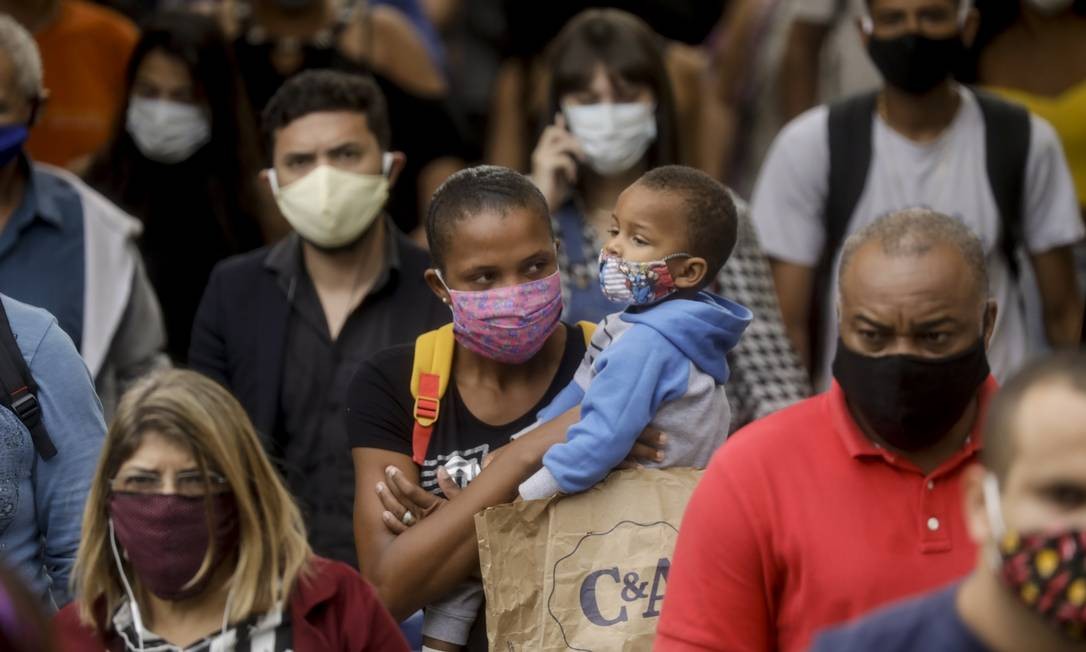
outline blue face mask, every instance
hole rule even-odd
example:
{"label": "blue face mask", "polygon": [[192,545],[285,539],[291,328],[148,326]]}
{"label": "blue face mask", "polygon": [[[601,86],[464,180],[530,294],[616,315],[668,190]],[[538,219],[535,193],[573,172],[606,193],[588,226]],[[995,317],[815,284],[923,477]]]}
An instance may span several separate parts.
{"label": "blue face mask", "polygon": [[17,157],[21,152],[24,144],[28,137],[29,133],[27,128],[24,124],[19,123],[0,126],[0,166],[4,166]]}

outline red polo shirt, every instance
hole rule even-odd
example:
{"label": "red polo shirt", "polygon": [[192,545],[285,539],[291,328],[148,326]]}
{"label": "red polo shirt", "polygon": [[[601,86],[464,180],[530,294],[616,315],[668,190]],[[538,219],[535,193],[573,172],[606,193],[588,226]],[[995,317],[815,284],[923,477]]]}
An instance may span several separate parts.
{"label": "red polo shirt", "polygon": [[[864,435],[847,410],[843,392],[835,382],[830,390],[743,428],[717,453],[691,499],[680,528],[655,650],[805,651],[816,633],[825,626],[848,620],[885,603],[951,582],[967,573],[975,565],[975,551],[962,517],[959,486],[963,470],[974,461],[981,444],[976,426],[963,449],[927,476],[905,459],[875,445]],[[979,393],[981,415],[998,386],[990,376]]]}

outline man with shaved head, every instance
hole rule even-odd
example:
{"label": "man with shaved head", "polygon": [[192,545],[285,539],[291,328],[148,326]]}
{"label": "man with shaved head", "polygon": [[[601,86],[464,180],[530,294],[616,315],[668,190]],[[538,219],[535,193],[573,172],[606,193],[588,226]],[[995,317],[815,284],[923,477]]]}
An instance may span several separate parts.
{"label": "man with shaved head", "polygon": [[856,624],[824,634],[814,648],[819,652],[917,652],[935,650],[946,652],[1057,652],[1086,649],[1086,454],[1086,352],[1058,354],[1033,364],[1008,382],[993,401],[986,420],[982,463],[967,470],[963,479],[964,509],[969,535],[979,548],[975,569],[965,582],[878,612]]}
{"label": "man with shaved head", "polygon": [[745,427],[718,451],[687,508],[674,556],[656,650],[726,649],[730,651],[805,650],[820,629],[855,617],[891,601],[941,586],[967,573],[976,551],[962,515],[959,488],[964,472],[980,451],[979,421],[997,385],[990,375],[986,353],[998,311],[989,295],[984,250],[977,239],[959,220],[927,210],[913,209],[884,216],[851,236],[842,248],[837,309],[840,337],[832,367],[835,379],[828,391]]}

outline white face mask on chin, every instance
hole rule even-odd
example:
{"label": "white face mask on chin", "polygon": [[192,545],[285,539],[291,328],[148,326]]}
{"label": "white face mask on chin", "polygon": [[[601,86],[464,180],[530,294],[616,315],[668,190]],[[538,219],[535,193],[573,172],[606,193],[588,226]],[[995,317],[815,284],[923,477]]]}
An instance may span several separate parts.
{"label": "white face mask on chin", "polygon": [[186,160],[211,139],[211,125],[205,110],[195,105],[173,101],[133,97],[130,102],[126,118],[126,128],[140,152],[149,159],[166,164],[174,164]]}
{"label": "white face mask on chin", "polygon": [[377,175],[352,173],[327,165],[320,165],[301,178],[283,187],[279,186],[275,169],[268,170],[269,180],[280,211],[297,233],[304,239],[319,247],[336,248],[348,245],[360,238],[374,222],[388,198],[389,184],[386,176],[391,166],[392,154],[386,153],[383,160],[385,174]]}
{"label": "white face mask on chin", "polygon": [[640,161],[651,144],[655,141],[657,134],[654,104],[642,102],[626,103],[601,103],[589,105],[565,105],[563,110],[571,132],[578,140],[584,149],[588,165],[600,175],[611,176],[627,171]]}

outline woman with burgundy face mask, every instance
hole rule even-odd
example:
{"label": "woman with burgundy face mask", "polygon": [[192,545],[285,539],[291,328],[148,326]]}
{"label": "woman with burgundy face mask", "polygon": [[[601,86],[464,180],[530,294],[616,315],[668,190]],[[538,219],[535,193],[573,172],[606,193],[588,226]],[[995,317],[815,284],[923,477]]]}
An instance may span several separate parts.
{"label": "woman with burgundy face mask", "polygon": [[[415,422],[412,375],[421,360],[413,344],[386,349],[361,367],[352,383],[347,415],[356,475],[355,530],[360,566],[394,616],[401,618],[454,592],[471,591],[464,583],[478,567],[473,515],[485,507],[513,500],[519,483],[539,468],[541,457],[551,444],[564,440],[564,430],[577,414],[557,418],[555,431],[542,428],[510,444],[510,436],[534,424],[537,414],[569,383],[585,352],[584,329],[560,322],[562,306],[555,239],[544,198],[528,178],[506,168],[485,166],[461,171],[446,181],[433,197],[427,227],[434,267],[426,273],[431,288],[450,308],[453,325],[445,335],[451,361],[444,392],[436,402],[437,418],[421,447]],[[468,649],[486,650],[484,619],[473,609],[462,618],[475,626],[467,640],[450,641]],[[451,640],[439,632],[426,632],[425,645]],[[487,457],[499,449],[503,454],[483,472]],[[647,458],[656,452],[642,445],[633,452]]]}
{"label": "woman with burgundy face mask", "polygon": [[399,629],[376,599],[371,588],[348,566],[314,556],[307,544],[301,515],[267,458],[243,409],[225,389],[195,372],[175,370],[153,375],[132,388],[122,400],[108,434],[85,510],[82,541],[73,575],[77,599],[57,615],[55,625],[62,650],[328,650],[407,650]]}

